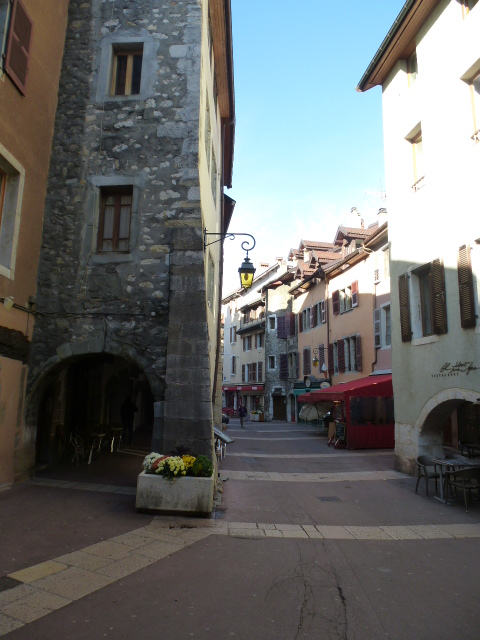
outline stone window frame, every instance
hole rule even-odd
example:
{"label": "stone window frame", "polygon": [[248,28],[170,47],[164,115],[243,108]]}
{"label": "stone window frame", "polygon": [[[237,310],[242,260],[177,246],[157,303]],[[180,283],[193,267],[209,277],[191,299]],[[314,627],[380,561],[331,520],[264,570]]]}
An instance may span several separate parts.
{"label": "stone window frame", "polygon": [[2,206],[2,211],[0,227],[0,275],[14,281],[19,231],[25,182],[25,169],[0,143],[0,168],[6,177]]}
{"label": "stone window frame", "polygon": [[[272,354],[267,356],[267,361],[268,369],[269,371],[273,371],[277,369],[276,364],[277,363],[276,356]],[[271,365],[271,359],[273,359],[273,368]]]}
{"label": "stone window frame", "polygon": [[[153,98],[155,94],[154,87],[157,78],[158,64],[157,53],[158,43],[149,33],[142,30],[139,34],[133,35],[131,30],[106,35],[100,40],[97,64],[96,86],[94,88],[95,103],[139,101]],[[143,52],[140,94],[122,95],[111,95],[113,61],[115,53],[115,48],[123,46],[130,47],[136,45],[143,45]]]}
{"label": "stone window frame", "polygon": [[[86,200],[87,218],[87,228],[85,236],[84,257],[87,263],[97,265],[127,262],[134,262],[133,254],[138,245],[140,230],[139,208],[141,191],[145,185],[145,176],[94,176],[89,179],[92,188]],[[102,189],[110,187],[122,187],[125,186],[132,186],[132,202],[130,224],[130,244],[128,253],[97,253],[97,241],[102,193]]]}

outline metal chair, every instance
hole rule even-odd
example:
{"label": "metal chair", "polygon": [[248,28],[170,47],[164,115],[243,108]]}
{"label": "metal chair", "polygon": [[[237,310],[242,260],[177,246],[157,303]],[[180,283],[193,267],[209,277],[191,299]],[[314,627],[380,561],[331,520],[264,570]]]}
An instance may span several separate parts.
{"label": "metal chair", "polygon": [[[417,492],[420,480],[423,476],[425,478],[426,492],[426,497],[429,498],[428,482],[431,478],[435,480],[435,492],[438,488],[437,482],[440,477],[440,475],[437,471],[435,462],[429,456],[423,455],[417,458],[417,481],[415,491],[416,494]],[[433,471],[428,470],[433,466]]]}
{"label": "metal chair", "polygon": [[447,499],[448,497],[448,492],[453,493],[452,489],[458,489],[462,489],[464,496],[466,513],[468,510],[468,498],[472,499],[471,496],[472,491],[480,492],[480,467],[475,467],[471,468],[466,468],[457,470],[447,471],[445,475],[447,486]]}

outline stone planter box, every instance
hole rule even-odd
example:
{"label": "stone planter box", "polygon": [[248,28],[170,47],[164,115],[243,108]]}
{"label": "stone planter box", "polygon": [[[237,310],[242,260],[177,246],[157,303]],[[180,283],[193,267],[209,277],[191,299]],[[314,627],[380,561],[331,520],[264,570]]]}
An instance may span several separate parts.
{"label": "stone planter box", "polygon": [[137,478],[136,509],[142,511],[161,513],[171,513],[187,515],[206,515],[211,513],[213,508],[214,477],[207,478],[186,476],[171,480],[158,475],[141,472]]}
{"label": "stone planter box", "polygon": [[259,420],[259,415],[257,414],[250,414],[250,420],[253,422],[258,422]]}

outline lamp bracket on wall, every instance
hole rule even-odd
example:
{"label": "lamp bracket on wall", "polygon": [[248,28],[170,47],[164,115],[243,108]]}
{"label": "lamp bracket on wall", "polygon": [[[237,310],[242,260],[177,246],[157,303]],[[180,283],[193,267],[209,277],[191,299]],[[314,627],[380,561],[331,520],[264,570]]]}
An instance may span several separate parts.
{"label": "lamp bracket on wall", "polygon": [[[228,239],[232,240],[239,236],[246,236],[252,240],[246,240],[242,242],[241,247],[243,250],[247,252],[247,258],[249,251],[253,250],[256,244],[256,240],[251,234],[245,233],[214,233],[208,232],[204,228],[204,250],[207,247],[224,239]],[[216,240],[209,242],[207,242],[207,236],[221,236]],[[253,246],[248,246],[251,244]]]}

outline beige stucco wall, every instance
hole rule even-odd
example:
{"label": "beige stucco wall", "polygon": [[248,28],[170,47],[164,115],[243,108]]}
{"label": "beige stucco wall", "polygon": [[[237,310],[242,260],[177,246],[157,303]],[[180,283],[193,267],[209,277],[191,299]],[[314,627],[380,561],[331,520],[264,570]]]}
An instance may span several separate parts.
{"label": "beige stucco wall", "polygon": [[[459,2],[442,0],[417,36],[418,77],[409,88],[405,61],[398,62],[383,88],[384,139],[391,247],[393,380],[395,401],[397,465],[408,468],[418,453],[429,449],[428,441],[422,444],[420,417],[425,406],[444,402],[450,389],[459,388],[463,394],[480,391],[480,338],[478,320],[476,329],[461,329],[460,322],[457,271],[457,254],[459,246],[471,244],[474,272],[479,273],[480,262],[479,247],[474,241],[480,236],[478,221],[478,178],[480,167],[480,145],[472,140],[473,122],[470,88],[462,78],[473,65],[480,65],[480,11],[476,8],[464,18]],[[448,334],[420,338],[417,328],[420,319],[419,302],[411,298],[411,315],[414,335],[411,343],[402,343],[399,324],[398,276],[439,257],[444,261]],[[413,160],[411,144],[405,139],[421,123],[423,146],[424,185],[417,192],[413,190]],[[460,362],[473,362],[479,369],[453,376],[440,374],[441,367],[448,362]],[[474,274],[474,286],[476,291],[478,312],[478,280]]]}
{"label": "beige stucco wall", "polygon": [[[0,100],[2,107],[2,117],[0,123],[0,153],[21,175],[13,256],[10,269],[0,268],[0,298],[13,297],[16,304],[26,308],[30,296],[36,296],[37,267],[41,243],[44,204],[59,80],[67,17],[68,0],[44,0],[41,4],[34,0],[24,0],[24,5],[33,22],[33,35],[25,97],[21,96],[7,75],[0,73]],[[21,446],[32,447],[34,443],[24,443],[21,416],[24,387],[24,369],[21,362],[0,356],[0,485],[14,481],[14,449],[19,451],[17,475],[22,475]],[[14,307],[8,311],[0,305],[0,326],[21,332],[30,340],[33,329],[34,316]]]}
{"label": "beige stucco wall", "polygon": [[[223,161],[222,154],[222,139],[221,122],[219,108],[215,112],[214,87],[215,63],[210,53],[211,39],[212,35],[209,26],[209,2],[202,2],[201,82],[200,91],[200,102],[199,168],[200,196],[203,228],[212,233],[221,233],[221,200],[222,196],[220,174]],[[209,271],[209,256],[211,256],[214,266],[214,279],[213,304],[209,304],[206,296],[209,337],[210,366],[212,386],[215,368],[215,358],[217,350],[218,305],[221,251],[221,243],[217,242],[207,247],[205,255],[205,280],[207,288],[210,276]],[[211,134],[211,144],[215,154],[217,169],[217,177],[216,201],[214,202],[211,184],[211,177],[210,172],[213,168],[213,162],[209,168],[207,160],[206,135],[206,119],[207,103],[209,107]],[[221,237],[214,237],[207,238],[207,242],[213,242]]]}

